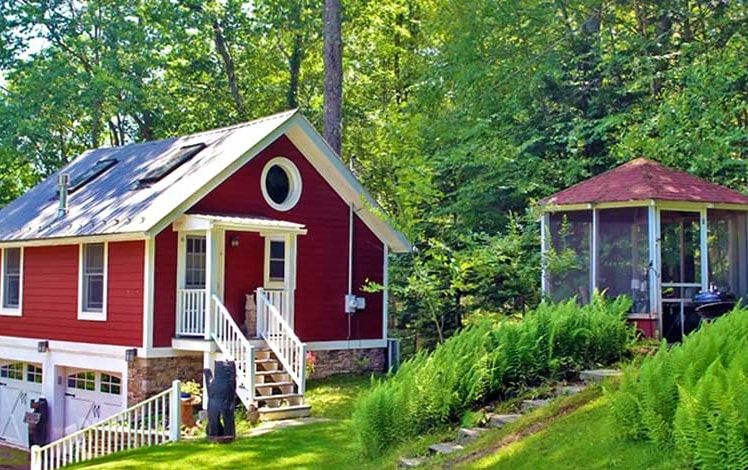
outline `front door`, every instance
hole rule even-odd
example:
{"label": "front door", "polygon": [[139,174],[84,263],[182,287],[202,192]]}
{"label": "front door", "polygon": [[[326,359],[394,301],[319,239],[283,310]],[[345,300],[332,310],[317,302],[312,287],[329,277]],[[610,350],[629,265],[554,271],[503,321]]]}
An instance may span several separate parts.
{"label": "front door", "polygon": [[663,335],[668,341],[680,341],[684,335],[694,330],[699,325],[699,318],[693,309],[692,297],[702,289],[702,271],[703,255],[701,247],[701,236],[702,226],[700,212],[668,211],[662,210],[660,214],[661,286],[662,323]]}

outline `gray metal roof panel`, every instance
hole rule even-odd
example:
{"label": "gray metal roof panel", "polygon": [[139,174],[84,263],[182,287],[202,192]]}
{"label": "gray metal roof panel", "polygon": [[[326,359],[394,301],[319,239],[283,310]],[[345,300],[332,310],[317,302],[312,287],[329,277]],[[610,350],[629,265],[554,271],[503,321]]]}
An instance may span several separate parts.
{"label": "gray metal roof panel", "polygon": [[[60,170],[5,207],[0,212],[0,241],[5,242],[130,233],[146,233],[197,190],[205,186],[235,161],[294,116],[295,110],[242,124],[181,137],[111,148],[104,148],[87,151]],[[67,173],[74,177],[86,171],[102,158],[114,158],[119,162],[71,195],[68,201],[69,212],[63,217],[58,217],[57,179],[59,174]],[[159,181],[147,187],[136,188],[138,179],[160,165],[160,159],[180,147],[204,142],[207,146],[188,163],[179,167]]]}

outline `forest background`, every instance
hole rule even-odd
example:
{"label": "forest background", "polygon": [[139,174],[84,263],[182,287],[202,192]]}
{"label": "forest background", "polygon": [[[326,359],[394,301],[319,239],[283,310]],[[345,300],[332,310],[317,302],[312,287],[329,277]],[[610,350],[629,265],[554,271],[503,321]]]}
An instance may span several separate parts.
{"label": "forest background", "polygon": [[[475,317],[521,312],[540,301],[539,224],[532,208],[536,200],[641,155],[742,191],[748,190],[748,2],[740,0],[546,0],[342,0],[343,106],[341,158],[354,164],[355,172],[417,249],[391,261],[397,330],[409,346],[429,347]],[[150,140],[223,126],[297,107],[322,130],[324,97],[323,0],[133,0],[0,0],[0,205],[8,202],[88,148]]]}

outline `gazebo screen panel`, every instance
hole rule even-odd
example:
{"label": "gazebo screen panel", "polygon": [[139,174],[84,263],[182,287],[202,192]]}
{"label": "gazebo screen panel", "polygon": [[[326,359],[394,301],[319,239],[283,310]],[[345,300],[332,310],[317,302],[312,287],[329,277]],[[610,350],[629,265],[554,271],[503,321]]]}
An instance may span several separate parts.
{"label": "gazebo screen panel", "polygon": [[549,217],[549,224],[547,235],[550,239],[550,252],[546,254],[549,295],[555,301],[565,300],[575,296],[583,303],[589,302],[590,294],[590,252],[592,221],[592,211],[569,211],[552,213]]}

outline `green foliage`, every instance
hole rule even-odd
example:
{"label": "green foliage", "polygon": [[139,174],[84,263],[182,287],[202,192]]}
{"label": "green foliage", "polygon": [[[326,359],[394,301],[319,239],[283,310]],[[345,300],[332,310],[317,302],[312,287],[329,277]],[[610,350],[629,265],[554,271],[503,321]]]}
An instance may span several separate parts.
{"label": "green foliage", "polygon": [[563,378],[583,368],[612,363],[623,358],[633,338],[633,331],[624,318],[631,303],[623,297],[607,303],[598,293],[590,305],[579,307],[574,300],[558,304],[543,304],[520,320],[507,319],[496,323],[484,320],[465,328],[447,340],[430,354],[422,352],[404,363],[398,372],[391,378],[375,383],[371,391],[360,398],[356,405],[353,422],[364,452],[373,456],[378,455],[408,437],[424,433],[449,423],[458,423],[467,411],[497,397],[510,397],[543,381]]}
{"label": "green foliage", "polygon": [[617,391],[612,392],[612,414],[622,436],[632,439],[648,439],[666,449],[674,449],[687,465],[698,468],[746,468],[748,464],[748,408],[744,399],[748,390],[748,357],[744,353],[748,344],[748,310],[737,309],[731,313],[707,325],[684,340],[683,344],[670,347],[663,343],[658,353],[645,359],[638,371],[634,368],[627,370]]}

